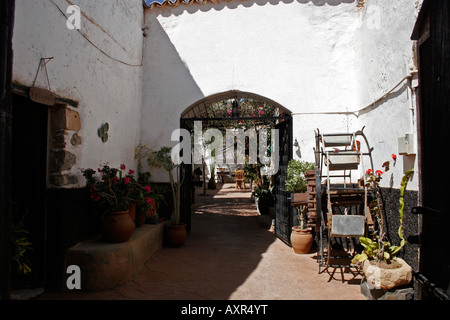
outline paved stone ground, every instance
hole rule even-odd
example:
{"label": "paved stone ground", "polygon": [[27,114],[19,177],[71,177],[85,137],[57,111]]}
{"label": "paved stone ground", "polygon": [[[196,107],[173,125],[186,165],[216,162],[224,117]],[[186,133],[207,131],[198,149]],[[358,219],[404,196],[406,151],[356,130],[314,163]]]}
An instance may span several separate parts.
{"label": "paved stone ground", "polygon": [[206,196],[202,194],[204,190],[198,190],[196,210],[192,217],[192,231],[184,247],[180,248],[165,248],[146,263],[141,272],[137,274],[125,285],[117,289],[94,293],[73,293],[45,294],[39,299],[88,300],[277,300],[366,300],[360,292],[361,275],[354,278],[353,273],[337,270],[333,278],[326,272],[318,275],[318,265],[315,258],[317,253],[298,255],[265,227],[260,224],[254,203],[250,201],[250,192],[235,191],[233,184],[225,184],[220,190],[208,191]]}

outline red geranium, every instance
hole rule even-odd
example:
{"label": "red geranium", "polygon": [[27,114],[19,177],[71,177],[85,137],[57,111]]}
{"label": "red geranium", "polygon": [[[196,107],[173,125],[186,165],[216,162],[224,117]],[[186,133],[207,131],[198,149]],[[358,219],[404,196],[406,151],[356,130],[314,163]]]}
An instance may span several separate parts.
{"label": "red geranium", "polygon": [[130,172],[127,176],[120,170],[125,170],[126,166],[122,164],[119,169],[109,167],[106,163],[103,167],[97,169],[97,172],[92,169],[88,169],[82,170],[83,175],[86,179],[87,185],[91,194],[90,198],[95,202],[100,202],[108,211],[126,211],[132,202],[136,201],[135,193],[137,186],[134,176]]}

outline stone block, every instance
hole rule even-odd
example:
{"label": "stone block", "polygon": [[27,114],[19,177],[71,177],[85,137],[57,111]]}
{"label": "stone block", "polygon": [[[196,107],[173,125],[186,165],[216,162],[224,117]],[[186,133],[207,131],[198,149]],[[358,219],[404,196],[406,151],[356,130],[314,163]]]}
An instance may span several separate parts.
{"label": "stone block", "polygon": [[53,174],[51,175],[50,176],[50,183],[53,185],[57,187],[62,187],[70,185],[77,184],[78,182],[78,178],[72,175],[54,174]]}
{"label": "stone block", "polygon": [[82,144],[82,138],[76,133],[74,134],[73,135],[71,139],[71,144],[74,146],[78,146]]}
{"label": "stone block", "polygon": [[375,288],[369,281],[364,277],[361,283],[361,294],[369,300],[414,300],[414,295],[415,293],[413,287],[400,287],[388,290],[380,289]]}
{"label": "stone block", "polygon": [[62,150],[63,151],[52,151],[50,157],[50,171],[51,173],[55,173],[64,171],[69,170],[76,164],[77,159],[75,155],[70,152]]}
{"label": "stone block", "polygon": [[136,272],[140,271],[144,264],[158,251],[162,248],[163,240],[164,224],[156,225],[145,225],[140,228],[137,228],[129,241],[125,243],[115,244],[105,243],[99,238],[80,243],[69,249],[66,255],[66,266],[75,265],[79,266],[81,270],[81,289],[87,291],[99,291],[112,289],[124,285]]}
{"label": "stone block", "polygon": [[59,106],[52,111],[52,122],[54,130],[67,130],[79,132],[81,129],[81,121],[79,113],[73,110],[68,109],[66,106]]}
{"label": "stone block", "polygon": [[66,109],[66,115],[65,113],[66,123],[66,130],[70,130],[78,132],[81,130],[81,120],[78,112],[68,109]]}

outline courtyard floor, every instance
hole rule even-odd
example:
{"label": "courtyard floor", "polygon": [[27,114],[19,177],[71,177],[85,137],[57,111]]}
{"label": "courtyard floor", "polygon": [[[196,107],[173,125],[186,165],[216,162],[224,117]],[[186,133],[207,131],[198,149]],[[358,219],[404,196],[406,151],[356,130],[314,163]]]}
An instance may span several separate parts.
{"label": "courtyard floor", "polygon": [[141,271],[122,287],[106,291],[93,293],[83,292],[70,292],[45,294],[39,299],[76,300],[366,300],[360,292],[361,275],[354,277],[353,273],[337,270],[332,278],[330,273],[318,274],[318,266],[315,252],[305,255],[295,254],[292,249],[276,237],[267,226],[261,224],[254,204],[250,199],[250,191],[235,190],[234,184],[218,184],[218,190],[209,191],[203,196],[203,189],[197,189],[195,210],[192,215],[192,230],[184,248],[169,248],[165,247],[147,262]]}

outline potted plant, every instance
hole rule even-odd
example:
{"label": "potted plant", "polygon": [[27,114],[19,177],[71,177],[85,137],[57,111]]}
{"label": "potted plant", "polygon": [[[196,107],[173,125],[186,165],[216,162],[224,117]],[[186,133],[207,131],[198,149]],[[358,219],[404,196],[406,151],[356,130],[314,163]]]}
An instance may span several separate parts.
{"label": "potted plant", "polygon": [[269,208],[274,206],[275,201],[275,197],[273,191],[273,187],[266,188],[264,187],[256,187],[254,191],[253,190],[252,195],[255,199],[255,203],[259,214],[262,215],[268,215],[269,213]]}
{"label": "potted plant", "polygon": [[[169,245],[173,247],[180,247],[184,245],[187,237],[186,225],[180,221],[180,192],[183,181],[178,181],[181,169],[181,165],[174,162],[171,155],[172,152],[172,148],[167,147],[163,147],[157,151],[152,151],[148,159],[149,166],[154,167],[161,167],[167,171],[169,175],[170,186],[172,193],[174,209],[170,220],[166,225],[166,238]],[[175,180],[174,171],[178,177]]]}
{"label": "potted plant", "polygon": [[[385,240],[385,233],[383,230],[374,234],[372,239],[363,237],[360,238],[360,243],[364,248],[362,252],[356,255],[352,261],[353,264],[361,265],[366,279],[374,288],[379,289],[388,290],[400,286],[409,284],[412,279],[412,268],[402,259],[396,256],[405,245],[405,240],[403,234],[403,225],[404,195],[409,179],[415,170],[411,169],[405,173],[402,179],[400,191],[399,205],[399,214],[400,224],[398,232],[401,241],[399,246],[391,245],[390,242]],[[374,175],[369,169],[366,174],[369,176],[368,182],[377,193],[378,185],[383,171],[377,170]],[[373,212],[380,215],[381,207],[374,204],[372,207]],[[385,171],[389,171],[389,161],[383,164]]]}
{"label": "potted plant", "polygon": [[135,230],[135,225],[129,213],[130,205],[137,200],[133,196],[136,186],[136,182],[133,175],[134,171],[130,170],[127,174],[124,174],[126,167],[123,163],[119,169],[113,168],[106,164],[103,167],[98,169],[98,173],[92,169],[86,169],[82,170],[83,176],[85,177],[90,194],[91,200],[99,204],[106,210],[102,217],[100,229],[101,235],[106,242],[117,243],[127,242]]}
{"label": "potted plant", "polygon": [[27,256],[28,251],[33,251],[32,244],[30,240],[29,231],[25,229],[23,221],[24,217],[23,217],[17,222],[11,224],[11,257],[12,261],[16,264],[17,272],[20,274],[27,275],[31,273],[31,262]]}
{"label": "potted plant", "polygon": [[147,219],[153,224],[156,224],[158,221],[158,217],[157,210],[161,201],[165,201],[163,195],[156,192],[152,189],[150,182],[150,176],[151,176],[149,172],[139,173],[138,184],[138,208],[139,208],[136,219],[136,226],[140,227],[144,224]]}
{"label": "potted plant", "polygon": [[[292,159],[288,164],[287,173],[287,177],[285,186],[285,190],[291,193],[291,202],[296,198],[305,202],[307,199],[307,181],[305,177],[305,171],[314,169],[314,164],[309,162]],[[311,249],[313,242],[312,228],[307,228],[307,214],[308,210],[307,205],[302,205],[294,207],[297,211],[297,218],[299,225],[292,227],[291,237],[290,238],[292,247],[295,253],[300,254],[307,254]]]}

